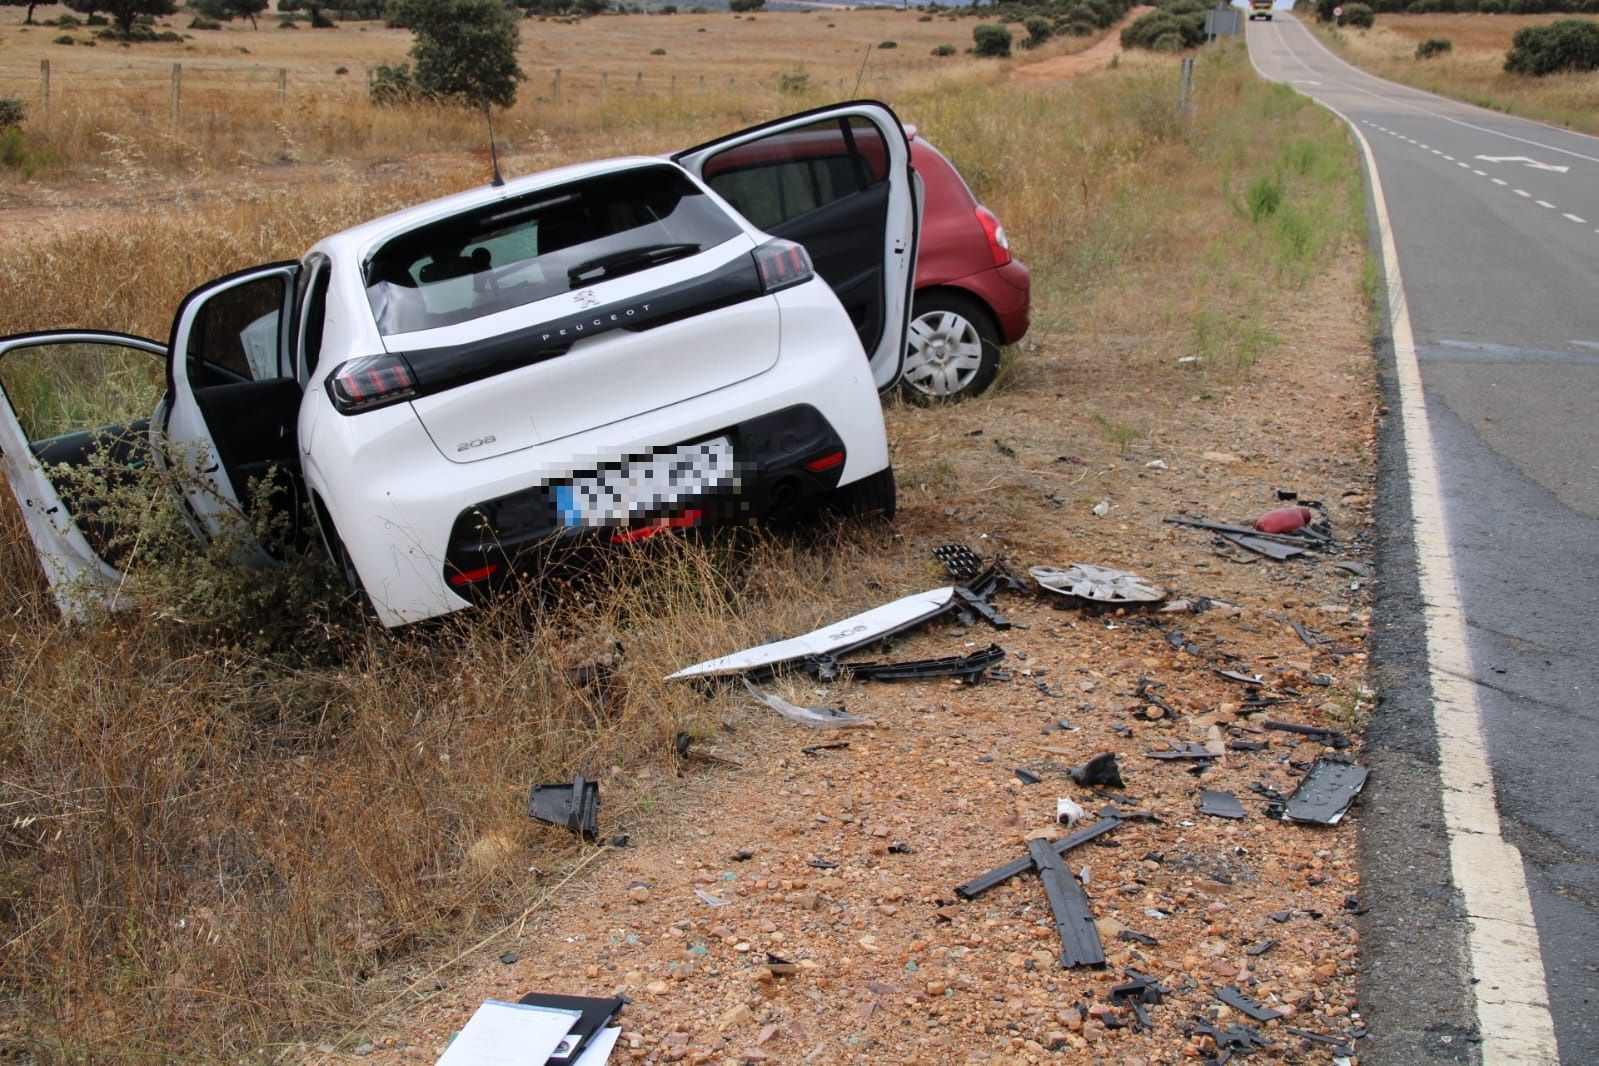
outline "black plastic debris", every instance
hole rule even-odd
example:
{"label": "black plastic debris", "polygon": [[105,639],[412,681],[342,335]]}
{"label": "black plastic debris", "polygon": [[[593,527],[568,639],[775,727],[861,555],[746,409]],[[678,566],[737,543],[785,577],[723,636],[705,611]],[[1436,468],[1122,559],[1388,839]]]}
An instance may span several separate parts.
{"label": "black plastic debris", "polygon": [[1326,638],[1316,631],[1305,626],[1297,621],[1290,621],[1290,625],[1302,642],[1309,647],[1314,648],[1323,643],[1328,642]]}
{"label": "black plastic debris", "polygon": [[1215,991],[1216,998],[1227,1005],[1239,1011],[1253,1020],[1265,1022],[1284,1017],[1281,1012],[1258,1003],[1245,995],[1233,984]]}
{"label": "black plastic debris", "polygon": [[801,668],[821,681],[831,681],[846,677],[859,681],[894,681],[949,677],[956,677],[967,683],[976,683],[990,667],[1004,659],[1006,652],[997,644],[967,655],[898,662],[840,662],[831,657],[811,657],[802,661]]}
{"label": "black plastic debris", "polygon": [[1343,759],[1323,758],[1318,760],[1288,799],[1283,815],[1284,820],[1327,825],[1337,825],[1362,789],[1369,775],[1367,768]]}
{"label": "black plastic debris", "polygon": [[1257,957],[1264,954],[1277,945],[1278,941],[1274,938],[1268,938],[1245,948],[1245,954],[1253,957]]}
{"label": "black plastic debris", "polygon": [[1178,716],[1175,710],[1166,703],[1156,690],[1165,688],[1164,683],[1156,681],[1146,676],[1138,678],[1135,696],[1146,703],[1160,709],[1164,718],[1174,719]]}
{"label": "black plastic debris", "polygon": [[1279,1031],[1312,1042],[1332,1046],[1334,1055],[1345,1056],[1352,1056],[1355,1052],[1352,1039],[1341,1038],[1289,1026],[1282,1026]]}
{"label": "black plastic debris", "polygon": [[[955,892],[961,899],[971,899],[1013,877],[1033,868],[1034,864],[1033,858],[1031,854],[986,872],[957,886]],[[1089,827],[1077,831],[1047,845],[1059,856],[1075,848],[1088,843],[1123,824],[1119,818],[1102,816],[1102,820]]]}
{"label": "black plastic debris", "polygon": [[748,861],[754,857],[754,852],[747,850],[740,850],[730,856],[732,862],[743,862]]}
{"label": "black plastic debris", "polygon": [[848,749],[851,745],[846,741],[836,741],[838,742],[825,743],[806,746],[800,749],[802,754],[814,757],[823,751]]}
{"label": "black plastic debris", "polygon": [[1238,671],[1223,669],[1218,669],[1214,672],[1224,678],[1252,688],[1258,688],[1263,686],[1265,682],[1260,676],[1246,674]]}
{"label": "black plastic debris", "polygon": [[913,849],[909,844],[902,842],[896,842],[891,844],[887,848],[887,852],[891,854],[909,854],[913,853]]}
{"label": "black plastic debris", "polygon": [[1135,942],[1148,947],[1155,947],[1160,945],[1156,937],[1124,928],[1118,932],[1117,936],[1119,940]]}
{"label": "black plastic debris", "polygon": [[1242,752],[1256,752],[1265,750],[1270,746],[1264,742],[1230,741],[1226,745],[1228,750]]}
{"label": "black plastic debris", "polygon": [[1166,523],[1213,532],[1222,539],[1239,547],[1277,561],[1283,561],[1310,550],[1330,546],[1333,537],[1324,519],[1317,523],[1303,527],[1293,533],[1276,534],[1259,531],[1250,526],[1242,526],[1203,519],[1167,518]]}
{"label": "black plastic debris", "polygon": [[1016,768],[1014,771],[1016,777],[1025,785],[1032,785],[1040,783],[1043,777],[1025,768]]}
{"label": "black plastic debris", "polygon": [[1159,1005],[1170,991],[1154,979],[1128,968],[1124,973],[1130,980],[1112,988],[1109,993],[1110,1002],[1115,1005],[1127,1005],[1135,1015],[1135,1029],[1148,1030],[1152,1026],[1145,1005]]}
{"label": "black plastic debris", "polygon": [[983,569],[982,559],[975,551],[964,545],[951,543],[937,547],[932,550],[932,555],[943,564],[947,572],[957,580],[968,580],[978,575]]}
{"label": "black plastic debris", "polygon": [[1260,723],[1265,729],[1299,734],[1340,750],[1347,748],[1349,744],[1349,738],[1340,731],[1323,727],[1269,720]]}
{"label": "black plastic debris", "polygon": [[1268,913],[1267,917],[1274,922],[1281,924],[1287,923],[1294,916],[1294,910],[1288,909]]}
{"label": "black plastic debris", "polygon": [[1263,1037],[1259,1030],[1240,1024],[1231,1025],[1223,1031],[1203,1022],[1195,1021],[1188,1030],[1190,1034],[1208,1036],[1215,1042],[1218,1052],[1214,1062],[1219,1066],[1230,1061],[1234,1054],[1249,1055],[1258,1049],[1273,1046],[1273,1042]]}
{"label": "black plastic debris", "polygon": [[577,775],[570,786],[561,784],[534,786],[528,800],[528,815],[534,819],[573,830],[586,839],[595,839],[598,831],[599,784],[587,781],[581,775]]}
{"label": "black plastic debris", "polygon": [[1168,750],[1147,750],[1143,753],[1145,757],[1162,760],[1183,760],[1188,759],[1213,760],[1218,756],[1202,744],[1186,741],[1172,741]]}
{"label": "black plastic debris", "polygon": [[1102,968],[1106,961],[1094,919],[1081,885],[1047,841],[1035,839],[1028,842],[1029,855],[1037,869],[1053,914],[1062,945],[1060,965],[1063,969],[1084,966]]}
{"label": "black plastic debris", "polygon": [[1105,752],[1094,756],[1084,764],[1074,767],[1069,771],[1071,779],[1076,783],[1086,787],[1097,786],[1124,787],[1115,753]]}
{"label": "black plastic debris", "polygon": [[511,965],[519,961],[519,957],[517,953],[513,952],[506,952],[499,956],[499,960],[502,964]]}
{"label": "black plastic debris", "polygon": [[1200,813],[1222,818],[1242,819],[1247,817],[1247,813],[1235,795],[1230,792],[1206,789],[1201,791]]}

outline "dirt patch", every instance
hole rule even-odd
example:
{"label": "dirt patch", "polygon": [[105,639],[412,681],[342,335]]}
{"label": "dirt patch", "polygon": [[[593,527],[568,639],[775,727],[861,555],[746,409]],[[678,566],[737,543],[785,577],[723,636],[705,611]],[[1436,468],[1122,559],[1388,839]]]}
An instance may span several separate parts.
{"label": "dirt patch", "polygon": [[[1305,1045],[1282,1025],[1344,1036],[1355,1024],[1356,815],[1332,830],[1271,820],[1264,792],[1291,793],[1308,764],[1336,749],[1262,726],[1268,718],[1354,729],[1365,707],[1369,509],[1375,395],[1368,352],[1348,300],[1360,260],[1354,250],[1279,314],[1285,345],[1244,376],[1161,376],[1140,363],[1141,339],[1101,337],[1024,353],[1025,370],[1007,390],[961,406],[890,413],[903,504],[894,541],[900,585],[861,592],[861,607],[944,581],[928,549],[953,540],[1018,564],[1092,562],[1134,569],[1203,611],[1095,615],[1012,594],[1000,600],[1015,629],[935,623],[883,652],[894,659],[966,653],[997,642],[1008,651],[1005,680],[826,686],[803,678],[778,685],[792,702],[844,706],[878,725],[839,736],[788,724],[733,690],[714,695],[723,728],[705,750],[734,764],[683,759],[675,777],[606,781],[659,799],[656,815],[630,815],[631,844],[601,856],[531,922],[482,947],[461,976],[428,974],[395,1001],[426,994],[376,1034],[375,1062],[431,1059],[482,1000],[540,991],[631,996],[615,1061],[904,1063],[1044,1060],[1054,1052],[1144,1063],[1185,1061],[1211,1046],[1192,1024],[1255,1024],[1213,998],[1231,984],[1285,1015],[1260,1027],[1284,1056]],[[1057,798],[1152,813],[1067,856],[1085,877],[1110,967],[1061,970],[1059,942],[1038,877],[1025,873],[971,902],[957,899],[955,884],[1025,853],[1024,835],[1051,824]],[[1161,520],[1179,512],[1243,521],[1276,504],[1279,487],[1326,502],[1339,550],[1282,564],[1249,557]],[[1145,1032],[1109,996],[1130,967],[1170,989]],[[1117,753],[1127,787],[1092,791],[1073,784],[1069,768],[1104,750]],[[1180,742],[1232,744],[1207,772],[1144,755]],[[1201,788],[1233,792],[1248,814],[1237,822],[1196,812]],[[1248,689],[1217,674],[1218,666],[1261,676],[1273,706],[1252,712]],[[800,966],[790,978],[767,975],[768,953]],[[1145,678],[1168,706],[1169,717],[1137,693]],[[805,754],[805,746],[841,738],[849,748]],[[1136,439],[1101,428],[1137,421]]]}
{"label": "dirt patch", "polygon": [[1068,78],[1103,68],[1124,51],[1120,44],[1120,29],[1155,8],[1146,6],[1133,8],[1124,19],[1108,31],[1104,37],[1086,50],[1074,54],[1057,56],[1039,62],[1018,66],[1013,73],[1025,78]]}

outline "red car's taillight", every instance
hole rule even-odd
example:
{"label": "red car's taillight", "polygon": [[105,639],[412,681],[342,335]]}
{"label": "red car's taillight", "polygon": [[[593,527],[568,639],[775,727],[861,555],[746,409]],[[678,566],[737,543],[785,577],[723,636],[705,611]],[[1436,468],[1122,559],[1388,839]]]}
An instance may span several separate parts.
{"label": "red car's taillight", "polygon": [[814,275],[813,265],[804,247],[796,243],[781,239],[774,239],[756,248],[753,254],[760,276],[763,291],[769,294],[809,281]]}
{"label": "red car's taillight", "polygon": [[345,415],[409,399],[417,395],[416,378],[408,362],[399,353],[351,359],[337,367],[327,380],[328,391],[336,409]]}
{"label": "red car's taillight", "polygon": [[975,210],[976,218],[983,229],[989,243],[994,267],[1003,266],[1013,261],[1003,227],[996,216],[985,207],[979,206]]}

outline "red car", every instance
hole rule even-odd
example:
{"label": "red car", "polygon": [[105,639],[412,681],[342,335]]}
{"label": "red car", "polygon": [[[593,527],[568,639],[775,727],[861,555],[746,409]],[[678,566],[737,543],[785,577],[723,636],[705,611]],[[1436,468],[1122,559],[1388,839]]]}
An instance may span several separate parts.
{"label": "red car", "polygon": [[980,204],[951,162],[909,126],[912,165],[924,182],[925,198],[913,309],[903,373],[903,387],[916,398],[957,399],[983,392],[993,380],[998,368],[1001,346],[1016,343],[1029,327],[1030,271],[1012,256],[998,217]]}

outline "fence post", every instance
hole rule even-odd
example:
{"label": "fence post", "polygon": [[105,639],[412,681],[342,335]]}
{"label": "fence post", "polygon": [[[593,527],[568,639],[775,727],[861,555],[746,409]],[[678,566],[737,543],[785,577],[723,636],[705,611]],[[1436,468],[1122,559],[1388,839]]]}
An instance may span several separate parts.
{"label": "fence post", "polygon": [[372,67],[366,67],[366,87],[369,99],[372,91],[374,72]]}
{"label": "fence post", "polygon": [[698,82],[698,88],[701,93],[703,93],[705,89],[705,79],[703,74],[700,74]]}
{"label": "fence post", "polygon": [[635,87],[635,95],[642,95],[643,91],[643,80],[642,71],[636,72]]}
{"label": "fence post", "polygon": [[1191,57],[1182,59],[1179,102],[1179,113],[1185,116],[1189,113],[1192,78],[1194,66],[1193,59]]}
{"label": "fence post", "polygon": [[48,59],[41,59],[40,64],[41,91],[42,109],[43,113],[48,114],[50,105],[50,65]]}
{"label": "fence post", "polygon": [[279,100],[280,106],[286,104],[287,68],[280,68],[278,72],[278,84]]}
{"label": "fence post", "polygon": [[669,96],[675,99],[676,89],[676,76],[675,73],[671,75],[669,86]]}
{"label": "fence post", "polygon": [[181,63],[173,63],[171,82],[170,123],[174,129],[178,127],[179,123],[181,91]]}
{"label": "fence post", "polygon": [[553,97],[555,101],[559,102],[561,98],[561,83],[562,77],[560,68],[556,68],[554,72],[553,89]]}

